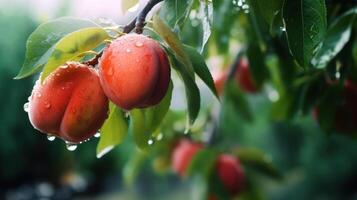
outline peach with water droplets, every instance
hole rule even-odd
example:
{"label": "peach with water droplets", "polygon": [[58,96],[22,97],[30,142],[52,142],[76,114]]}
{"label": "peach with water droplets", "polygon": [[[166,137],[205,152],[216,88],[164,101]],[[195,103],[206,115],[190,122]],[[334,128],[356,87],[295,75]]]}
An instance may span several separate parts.
{"label": "peach with water droplets", "polygon": [[78,143],[93,136],[101,126],[107,117],[108,107],[108,100],[103,91],[100,82],[97,71],[89,66],[74,62],[69,62],[63,66],[59,67],[46,78],[42,84],[39,79],[35,85],[31,96],[29,100],[28,109],[29,118],[32,125],[41,132],[55,136],[72,143]]}
{"label": "peach with water droplets", "polygon": [[170,69],[168,59],[166,53],[158,43],[152,39],[142,35],[136,34],[127,34],[113,41],[105,50],[99,64],[99,71],[101,84],[108,98],[121,108],[128,110],[135,108],[145,108],[159,103],[165,95],[170,81]]}

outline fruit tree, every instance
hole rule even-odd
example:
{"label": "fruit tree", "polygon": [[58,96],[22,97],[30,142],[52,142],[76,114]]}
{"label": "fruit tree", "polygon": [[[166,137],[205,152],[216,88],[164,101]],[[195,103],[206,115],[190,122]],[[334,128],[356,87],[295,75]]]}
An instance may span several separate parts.
{"label": "fruit tree", "polygon": [[[110,154],[113,148],[119,148],[128,136],[138,150],[127,154],[143,153],[152,158],[156,171],[174,173],[184,180],[193,179],[198,191],[196,199],[259,199],[257,175],[276,180],[284,179],[274,161],[264,149],[264,142],[258,137],[249,141],[248,128],[254,131],[255,124],[261,123],[263,118],[273,122],[293,123],[303,119],[310,119],[327,137],[334,133],[354,140],[357,133],[357,1],[316,0],[148,0],[144,7],[130,23],[121,26],[110,20],[106,21],[64,17],[41,24],[27,39],[25,63],[15,79],[20,79],[33,75],[38,75],[31,94],[24,106],[33,127],[51,140],[57,138],[63,141],[69,150],[74,150],[95,135],[100,136],[97,147],[97,158]],[[139,0],[122,0],[123,8],[137,4]],[[185,110],[178,111],[173,101],[185,101]],[[256,114],[259,108],[268,110],[265,115]]]}

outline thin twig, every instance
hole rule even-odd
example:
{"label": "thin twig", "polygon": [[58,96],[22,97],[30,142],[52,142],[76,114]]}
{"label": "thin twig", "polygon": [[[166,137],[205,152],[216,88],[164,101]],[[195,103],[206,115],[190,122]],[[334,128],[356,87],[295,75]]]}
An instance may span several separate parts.
{"label": "thin twig", "polygon": [[154,6],[164,0],[150,0],[144,8],[139,14],[136,19],[135,26],[136,26],[135,31],[136,33],[141,34],[143,31],[143,27],[146,25],[145,20],[147,15]]}

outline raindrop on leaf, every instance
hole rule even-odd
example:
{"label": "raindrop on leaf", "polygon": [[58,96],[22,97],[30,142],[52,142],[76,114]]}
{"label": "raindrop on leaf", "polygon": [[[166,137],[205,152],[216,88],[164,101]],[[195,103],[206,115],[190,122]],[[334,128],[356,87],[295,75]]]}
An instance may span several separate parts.
{"label": "raindrop on leaf", "polygon": [[94,137],[99,138],[100,136],[100,132],[98,131],[94,136]]}
{"label": "raindrop on leaf", "polygon": [[148,145],[151,145],[155,142],[151,139],[149,140],[148,141]]}

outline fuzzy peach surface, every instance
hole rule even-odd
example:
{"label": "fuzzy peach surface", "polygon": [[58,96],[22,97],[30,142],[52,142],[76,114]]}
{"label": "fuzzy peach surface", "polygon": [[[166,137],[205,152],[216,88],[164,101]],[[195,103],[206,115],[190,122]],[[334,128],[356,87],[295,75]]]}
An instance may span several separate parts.
{"label": "fuzzy peach surface", "polygon": [[29,117],[31,122],[34,127],[43,133],[53,135],[61,138],[66,141],[73,143],[78,143],[89,138],[94,135],[101,126],[107,117],[108,107],[108,100],[101,87],[97,71],[91,67],[77,63],[71,62],[58,68],[46,78],[42,85],[38,79],[35,85],[31,96],[29,100]]}

